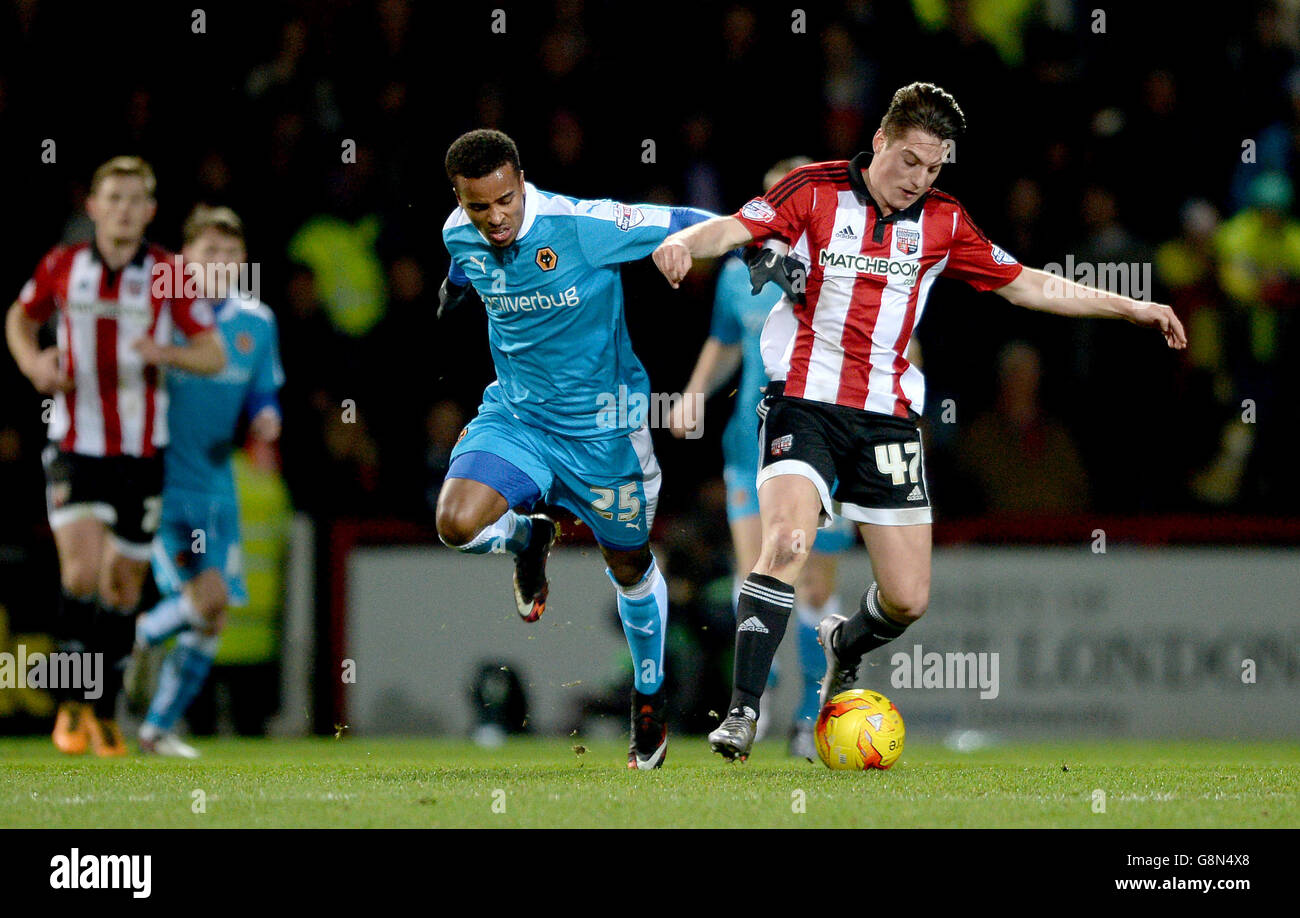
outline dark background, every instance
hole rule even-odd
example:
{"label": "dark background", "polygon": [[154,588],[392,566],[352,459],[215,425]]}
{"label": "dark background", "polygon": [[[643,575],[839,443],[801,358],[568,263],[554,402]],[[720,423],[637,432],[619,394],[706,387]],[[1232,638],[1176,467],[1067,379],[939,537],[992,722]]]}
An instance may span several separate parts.
{"label": "dark background", "polygon": [[[971,126],[936,185],[959,197],[989,236],[1028,265],[1074,260],[1154,265],[1155,298],[1175,306],[1193,338],[1189,352],[1169,352],[1156,334],[1118,322],[1076,321],[1030,313],[940,278],[919,331],[928,381],[929,472],[939,520],[998,519],[1040,513],[1292,515],[1300,505],[1290,448],[1297,384],[1296,314],[1300,235],[1289,185],[1300,153],[1300,77],[1295,3],[1220,4],[1211,19],[1180,3],[1112,4],[1098,33],[1091,3],[806,3],[806,32],[793,32],[791,10],[759,4],[227,2],[204,5],[205,32],[194,33],[193,4],[82,4],[22,0],[0,6],[0,146],[8,227],[0,285],[15,295],[52,244],[88,236],[82,205],[93,168],[114,154],[141,154],[155,166],[160,188],[151,239],[177,248],[182,219],[196,201],[231,205],[243,216],[265,299],[279,317],[286,374],[283,469],[297,508],[324,524],[341,517],[396,518],[427,525],[450,446],[492,376],[481,309],[434,323],[435,292],[447,268],[439,231],[454,203],[441,163],[449,141],[471,127],[499,127],[517,139],[529,181],[566,195],[684,203],[730,213],[759,191],[764,170],[788,155],[844,159],[867,146],[894,89],[914,80],[934,81],[956,95]],[[646,260],[624,269],[629,327],[656,392],[681,390],[708,330],[713,265],[673,292]],[[724,386],[699,442],[655,436],[665,477],[660,523],[710,555],[681,562],[726,568],[718,439],[729,407]],[[0,543],[45,546],[39,398],[8,359],[0,359]],[[324,216],[346,232],[367,219],[378,231],[357,256],[384,271],[373,324],[359,333],[332,320],[318,262],[290,254],[295,236]],[[998,385],[1002,350],[1012,340],[1030,344],[1041,368],[1041,389],[1023,366]],[[1248,278],[1243,292],[1224,289],[1228,263]],[[342,400],[356,400],[358,424],[339,423]],[[505,10],[505,34],[493,33],[493,8]],[[356,163],[341,162],[346,140],[356,141]],[[1257,162],[1242,163],[1245,140],[1256,144]],[[1245,399],[1255,404],[1254,424],[1242,423]],[[41,161],[45,141],[54,140],[55,162]],[[939,414],[951,398],[956,423]]]}

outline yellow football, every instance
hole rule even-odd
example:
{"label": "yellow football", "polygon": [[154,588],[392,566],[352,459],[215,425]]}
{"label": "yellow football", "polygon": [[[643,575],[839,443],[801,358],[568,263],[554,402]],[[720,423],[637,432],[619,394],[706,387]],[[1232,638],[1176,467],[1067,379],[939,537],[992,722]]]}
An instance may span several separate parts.
{"label": "yellow football", "polygon": [[887,697],[870,690],[851,690],[835,695],[821,711],[815,727],[815,739],[818,752],[824,764],[834,770],[888,769],[896,762],[903,751],[905,728],[901,713]]}

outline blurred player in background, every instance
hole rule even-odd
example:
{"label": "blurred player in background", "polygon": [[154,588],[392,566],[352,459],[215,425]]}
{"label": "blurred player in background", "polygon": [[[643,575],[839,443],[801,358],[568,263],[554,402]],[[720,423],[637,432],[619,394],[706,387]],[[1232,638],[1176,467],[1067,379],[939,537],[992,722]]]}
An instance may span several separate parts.
{"label": "blurred player in background", "polygon": [[933,281],[940,274],[961,279],[979,290],[992,290],[1018,306],[1070,316],[1114,317],[1160,330],[1170,348],[1186,347],[1184,330],[1170,307],[1099,291],[1020,264],[983,235],[957,200],[931,187],[966,120],[952,96],[930,83],[913,83],[897,91],[872,141],[872,154],[800,167],[733,216],[719,217],[671,236],[653,255],[669,283],[677,287],[695,258],[715,257],[733,248],[776,237],[793,252],[778,262],[807,283],[792,311],[794,334],[785,321],[769,322],[762,341],[765,360],[779,360],[786,380],[781,392],[767,396],[758,491],[762,529],[760,558],[740,591],[733,697],[727,717],[709,737],[712,748],[729,760],[749,757],[760,700],[794,600],[794,585],[809,555],[814,530],[841,515],[859,524],[876,576],[853,616],[826,616],[818,629],[827,662],[820,701],[853,686],[862,655],[899,637],[927,608],[930,584],[931,518],[918,421],[924,406],[924,377],[905,355]]}
{"label": "blurred player in background", "polygon": [[[6,316],[6,338],[16,363],[39,392],[53,396],[49,410],[49,444],[43,455],[47,484],[48,516],[60,562],[62,598],[54,631],[61,651],[103,653],[104,685],[92,708],[62,689],[52,740],[62,752],[117,756],[128,751],[115,720],[115,706],[133,641],[135,613],[161,512],[162,452],[168,442],[167,393],[160,370],[169,368],[210,375],[223,367],[226,358],[206,303],[186,297],[180,266],[169,252],[143,239],[156,210],[154,172],[142,158],[122,156],[110,160],[94,172],[86,207],[95,229],[93,242],[55,247],[43,259]],[[55,346],[40,349],[38,330],[52,318],[57,324]]]}
{"label": "blurred player in background", "polygon": [[284,383],[273,312],[238,281],[247,257],[243,223],[230,208],[199,205],[190,213],[183,230],[183,254],[188,270],[203,278],[201,294],[212,299],[216,325],[229,359],[221,374],[205,378],[178,371],[169,374],[171,444],[165,456],[161,527],[154,545],[153,566],[156,581],[165,598],[137,621],[136,640],[141,649],[155,646],[175,635],[175,645],[162,662],[157,685],[139,736],[141,751],[195,759],[199,753],[175,734],[174,727],[199,692],[213,665],[228,605],[241,606],[248,601],[243,580],[238,503],[230,456],[241,420],[247,418],[250,438],[260,444],[273,444],[280,435],[282,418],[277,394]]}
{"label": "blurred player in background", "polygon": [[661,484],[644,413],[650,397],[647,373],[632,351],[624,317],[620,264],[645,257],[671,233],[711,216],[693,209],[579,200],[545,192],[525,182],[515,142],[497,130],[475,130],[459,137],[448,150],[445,166],[459,205],[442,229],[452,263],[441,296],[440,315],[474,289],[486,307],[496,380],[486,388],[481,406],[454,449],[436,510],[438,533],[445,543],[467,553],[512,552],[516,557],[514,584],[518,614],[534,622],[544,613],[549,587],[544,567],[558,527],[547,515],[517,513],[542,501],[567,508],[591,528],[605,559],[634,666],[629,768],[648,770],[663,765],[667,742],[662,689],[668,589],[647,543]]}
{"label": "blurred player in background", "polygon": [[[738,599],[744,576],[753,569],[760,555],[761,533],[756,477],[759,466],[759,418],[756,410],[769,381],[759,344],[765,321],[784,293],[776,283],[754,291],[748,266],[741,257],[728,257],[722,266],[717,283],[710,336],[701,351],[684,394],[706,400],[740,368],[741,376],[735,404],[722,439],[728,515],[737,570],[733,601]],[[812,731],[819,711],[819,689],[825,659],[817,640],[817,626],[824,616],[841,612],[837,586],[837,555],[856,543],[856,531],[851,521],[841,519],[816,535],[812,553],[798,580],[794,606],[800,666],[800,702],[794,713],[788,749],[793,757],[816,757]],[[808,157],[796,157],[776,163],[763,179],[765,192],[793,169],[813,162]],[[682,404],[673,408],[672,433],[681,439],[688,433]],[[759,722],[759,739],[766,723],[766,717]]]}

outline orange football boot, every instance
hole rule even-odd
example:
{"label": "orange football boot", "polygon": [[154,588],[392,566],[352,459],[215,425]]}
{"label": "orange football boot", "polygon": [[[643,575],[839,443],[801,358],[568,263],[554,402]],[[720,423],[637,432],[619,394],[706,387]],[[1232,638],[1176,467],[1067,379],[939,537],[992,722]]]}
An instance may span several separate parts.
{"label": "orange football boot", "polygon": [[128,749],[122,733],[115,720],[109,719],[101,720],[88,712],[86,719],[92,752],[99,757],[119,757],[128,755]]}
{"label": "orange football boot", "polygon": [[87,724],[88,719],[93,719],[88,705],[79,702],[65,701],[60,704],[57,713],[55,725],[52,734],[52,739],[56,747],[65,754],[74,755],[84,754],[87,750],[90,740]]}

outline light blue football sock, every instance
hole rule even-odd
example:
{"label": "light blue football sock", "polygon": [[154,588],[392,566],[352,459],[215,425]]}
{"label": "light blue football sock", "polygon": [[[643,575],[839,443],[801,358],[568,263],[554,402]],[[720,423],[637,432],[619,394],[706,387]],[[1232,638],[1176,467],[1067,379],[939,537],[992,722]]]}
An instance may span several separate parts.
{"label": "light blue football sock", "polygon": [[660,689],[664,676],[664,656],[668,609],[667,586],[653,558],[650,567],[638,583],[630,587],[623,587],[615,581],[611,572],[605,571],[616,587],[618,610],[634,667],[634,682],[636,690],[646,695],[653,695]]}
{"label": "light blue football sock", "polygon": [[508,509],[498,520],[486,527],[472,540],[464,545],[456,546],[457,550],[467,553],[479,554],[512,552],[516,554],[526,547],[532,535],[532,521],[529,517]]}
{"label": "light blue football sock", "polygon": [[136,624],[136,633],[137,643],[152,647],[160,644],[176,634],[198,622],[200,617],[187,596],[183,591],[163,599],[149,611],[138,617]]}
{"label": "light blue football sock", "polygon": [[820,711],[820,682],[825,672],[825,656],[817,636],[817,626],[826,615],[840,613],[841,605],[839,595],[832,595],[822,607],[817,608],[800,602],[796,594],[795,608],[796,616],[796,630],[801,672],[801,699],[794,716],[794,726],[814,726]]}
{"label": "light blue football sock", "polygon": [[188,708],[201,689],[212,667],[219,644],[219,635],[206,635],[194,629],[187,629],[178,635],[175,646],[164,660],[159,673],[158,683],[144,723],[162,732],[170,732]]}

